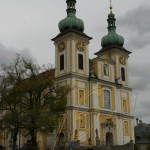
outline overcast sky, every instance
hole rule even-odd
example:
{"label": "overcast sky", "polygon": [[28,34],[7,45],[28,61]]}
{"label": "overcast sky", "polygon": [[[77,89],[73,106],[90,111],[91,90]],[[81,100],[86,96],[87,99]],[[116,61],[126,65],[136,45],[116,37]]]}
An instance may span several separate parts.
{"label": "overcast sky", "polygon": [[[14,57],[16,53],[22,53],[23,56],[30,57],[35,60],[40,64],[54,64],[54,46],[51,40],[53,38],[59,33],[58,22],[62,19],[66,17],[66,4],[65,0],[0,0],[0,64],[4,63],[8,64]],[[115,13],[117,21],[117,33],[122,35],[125,39],[125,43],[124,47],[130,51],[133,52],[129,58],[130,72],[130,84],[133,88],[132,101],[132,111],[136,117],[138,117],[149,124],[150,120],[150,59],[150,13],[150,0],[112,0],[113,6],[113,13]],[[90,44],[90,58],[94,57],[94,53],[98,51],[101,47],[101,38],[107,34],[107,18],[109,11],[109,0],[77,0],[77,6],[76,4],[77,13],[77,17],[83,20],[85,25],[85,33],[93,38]]]}

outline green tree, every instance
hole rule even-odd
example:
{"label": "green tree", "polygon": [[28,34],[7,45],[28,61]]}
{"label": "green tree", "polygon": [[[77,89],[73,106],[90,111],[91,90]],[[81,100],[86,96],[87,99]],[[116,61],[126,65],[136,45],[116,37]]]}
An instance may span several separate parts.
{"label": "green tree", "polygon": [[30,60],[25,59],[17,55],[16,60],[8,66],[4,65],[2,66],[3,74],[3,79],[0,87],[1,101],[0,105],[1,109],[7,112],[2,119],[2,121],[9,125],[13,125],[15,129],[13,140],[13,146],[14,150],[17,139],[17,135],[20,128],[26,128],[29,132],[31,136],[31,141],[33,145],[36,145],[36,131],[42,127],[48,126],[49,127],[53,127],[58,125],[58,121],[61,114],[65,111],[67,103],[67,95],[70,90],[69,86],[62,86],[54,83],[53,79],[48,76],[48,70],[41,72],[41,68]]}
{"label": "green tree", "polygon": [[1,79],[0,92],[1,96],[0,107],[1,111],[3,114],[1,118],[1,125],[6,128],[9,128],[11,131],[13,127],[13,136],[12,134],[13,144],[13,150],[15,147],[17,139],[17,135],[20,127],[21,126],[22,118],[20,118],[20,116],[21,112],[19,108],[20,100],[20,96],[19,98],[20,93],[18,93],[18,90],[13,86],[9,83],[6,77],[2,76]]}

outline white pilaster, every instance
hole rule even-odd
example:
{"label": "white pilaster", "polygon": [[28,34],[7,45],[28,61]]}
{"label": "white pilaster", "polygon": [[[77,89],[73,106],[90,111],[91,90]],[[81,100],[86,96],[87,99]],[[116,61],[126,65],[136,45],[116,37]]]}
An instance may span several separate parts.
{"label": "white pilaster", "polygon": [[58,72],[58,66],[57,61],[58,57],[57,59],[58,54],[56,44],[55,46],[55,76],[57,76]]}
{"label": "white pilaster", "polygon": [[68,40],[67,43],[67,50],[66,48],[67,54],[67,72],[70,72],[70,40]]}
{"label": "white pilaster", "polygon": [[75,72],[76,68],[75,62],[76,64],[75,59],[77,56],[76,57],[75,44],[75,40],[72,40],[72,59],[71,57],[72,61],[72,72]]}
{"label": "white pilaster", "polygon": [[86,61],[86,69],[85,67],[86,71],[86,74],[88,77],[89,73],[89,48],[87,44],[86,46],[86,59],[85,57]]}

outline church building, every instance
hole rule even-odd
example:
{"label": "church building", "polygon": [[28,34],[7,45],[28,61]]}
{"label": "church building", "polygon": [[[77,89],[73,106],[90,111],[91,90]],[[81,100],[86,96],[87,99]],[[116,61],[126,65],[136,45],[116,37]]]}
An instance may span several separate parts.
{"label": "church building", "polygon": [[[109,145],[123,145],[130,142],[132,139],[134,142],[134,134],[133,117],[131,113],[131,92],[132,90],[129,86],[128,58],[131,52],[124,48],[124,38],[116,33],[115,16],[112,12],[112,8],[110,5],[110,12],[108,16],[108,33],[101,39],[101,47],[98,47],[99,50],[95,53],[95,58],[91,59],[89,57],[89,43],[92,38],[84,33],[84,22],[80,19],[76,17],[76,10],[75,8],[76,0],[67,0],[67,17],[59,22],[59,27],[60,33],[53,39],[55,47],[55,80],[56,84],[65,85],[70,85],[71,90],[68,96],[68,103],[67,105],[68,111],[64,114],[63,119],[60,125],[59,134],[61,131],[61,137],[67,142],[71,140],[76,140],[80,142],[80,145],[86,145],[90,144],[95,145],[98,139],[100,144]],[[52,139],[54,145],[58,139]]]}
{"label": "church building", "polygon": [[[67,6],[67,17],[59,22],[59,27],[60,33],[55,37],[52,40],[55,46],[55,68],[47,72],[49,77],[53,77],[56,84],[63,85],[68,85],[71,89],[71,90],[67,97],[67,110],[62,116],[62,120],[60,120],[59,128],[46,134],[40,130],[37,134],[37,140],[40,150],[43,150],[47,148],[53,150],[56,145],[63,144],[66,146],[76,144],[80,144],[80,146],[95,145],[124,145],[134,140],[134,132],[133,117],[131,113],[131,92],[132,90],[129,86],[129,70],[128,59],[131,52],[124,48],[124,38],[116,33],[116,21],[115,16],[112,12],[112,6],[110,6],[110,12],[108,16],[108,33],[101,40],[101,47],[97,47],[98,50],[95,54],[95,58],[89,58],[89,43],[92,38],[84,33],[84,22],[80,19],[76,17],[76,8],[75,10],[76,0],[66,0]],[[8,148],[10,144],[8,141],[10,137],[5,135],[5,129],[4,134],[0,142],[1,143]],[[19,135],[19,145],[23,146],[26,142],[26,139],[23,135],[23,130]]]}

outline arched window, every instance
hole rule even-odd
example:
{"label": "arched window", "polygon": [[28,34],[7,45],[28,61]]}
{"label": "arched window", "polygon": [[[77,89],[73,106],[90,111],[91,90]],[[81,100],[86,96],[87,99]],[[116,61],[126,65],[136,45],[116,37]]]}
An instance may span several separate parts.
{"label": "arched window", "polygon": [[104,108],[110,109],[110,91],[106,90],[104,90]]}
{"label": "arched window", "polygon": [[82,70],[83,70],[83,55],[82,54],[78,54],[78,68]]}

